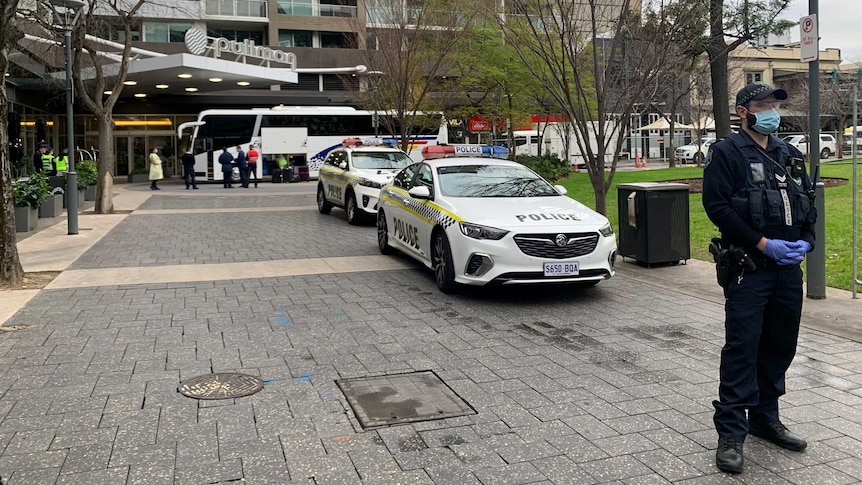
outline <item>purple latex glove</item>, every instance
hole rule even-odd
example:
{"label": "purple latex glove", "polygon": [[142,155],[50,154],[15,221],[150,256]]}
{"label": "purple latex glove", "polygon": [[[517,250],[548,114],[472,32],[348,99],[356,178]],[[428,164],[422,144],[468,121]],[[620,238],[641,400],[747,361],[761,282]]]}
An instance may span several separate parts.
{"label": "purple latex glove", "polygon": [[772,259],[778,262],[788,258],[788,253],[798,251],[798,248],[796,244],[783,240],[773,239],[769,239],[763,252],[765,254]]}

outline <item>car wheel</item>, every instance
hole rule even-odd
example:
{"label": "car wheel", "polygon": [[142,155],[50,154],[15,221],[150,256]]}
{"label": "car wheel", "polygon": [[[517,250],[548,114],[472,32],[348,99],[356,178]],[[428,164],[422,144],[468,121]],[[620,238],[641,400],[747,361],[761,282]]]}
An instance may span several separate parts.
{"label": "car wheel", "polygon": [[382,210],[378,210],[377,221],[377,236],[378,246],[381,254],[388,255],[394,254],[396,251],[388,243],[388,229],[385,216]]}
{"label": "car wheel", "polygon": [[825,159],[829,157],[831,154],[830,150],[827,148],[823,148],[820,153],[820,157],[821,159]]}
{"label": "car wheel", "polygon": [[704,157],[702,153],[696,153],[694,156],[693,160],[696,165],[701,165]]}
{"label": "car wheel", "polygon": [[323,185],[319,183],[317,193],[317,201],[318,209],[321,214],[329,214],[333,206],[326,200]]}
{"label": "car wheel", "polygon": [[348,192],[345,203],[345,210],[348,223],[352,225],[358,225],[363,222],[363,218],[358,209],[356,202],[355,196],[352,192]]}
{"label": "car wheel", "polygon": [[456,288],[456,284],[454,280],[454,268],[452,258],[451,248],[447,237],[441,229],[434,235],[432,251],[432,265],[438,287],[443,293],[453,293]]}

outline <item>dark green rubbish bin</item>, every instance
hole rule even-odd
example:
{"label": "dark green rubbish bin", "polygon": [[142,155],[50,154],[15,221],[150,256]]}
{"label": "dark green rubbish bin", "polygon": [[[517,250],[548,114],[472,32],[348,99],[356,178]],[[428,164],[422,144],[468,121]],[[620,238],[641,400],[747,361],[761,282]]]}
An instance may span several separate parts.
{"label": "dark green rubbish bin", "polygon": [[646,266],[670,263],[674,264],[690,259],[690,240],[689,185],[680,183],[654,182],[617,184],[619,219],[619,256],[632,259],[638,263]]}

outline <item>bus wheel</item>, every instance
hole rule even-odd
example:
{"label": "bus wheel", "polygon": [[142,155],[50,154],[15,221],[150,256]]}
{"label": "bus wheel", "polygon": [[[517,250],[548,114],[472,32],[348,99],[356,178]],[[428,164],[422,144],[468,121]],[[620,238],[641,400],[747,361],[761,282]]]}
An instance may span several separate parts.
{"label": "bus wheel", "polygon": [[333,206],[326,200],[323,185],[319,183],[317,193],[317,201],[318,209],[321,214],[329,214]]}

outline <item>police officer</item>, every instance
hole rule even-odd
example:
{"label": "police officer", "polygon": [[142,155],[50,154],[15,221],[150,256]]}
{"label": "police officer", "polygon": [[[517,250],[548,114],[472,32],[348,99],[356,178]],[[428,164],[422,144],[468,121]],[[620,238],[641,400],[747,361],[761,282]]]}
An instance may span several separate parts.
{"label": "police officer", "polygon": [[43,156],[46,155],[47,150],[48,146],[44,144],[40,144],[38,148],[33,157],[33,166],[35,172],[42,172],[44,169],[43,160]]}
{"label": "police officer", "polygon": [[57,171],[55,163],[55,157],[53,152],[53,148],[47,147],[47,152],[42,155],[42,170],[46,176],[53,176],[57,175]]}
{"label": "police officer", "polygon": [[725,323],[726,341],[721,353],[719,398],[714,403],[714,422],[719,439],[715,464],[724,472],[739,473],[743,468],[743,443],[748,434],[760,437],[788,450],[801,451],[808,445],[803,438],[789,431],[779,420],[778,398],[785,393],[785,374],[795,354],[802,306],[802,274],[800,263],[815,243],[813,193],[801,153],[773,135],[780,123],[779,106],[787,97],[785,90],[758,83],[745,86],[736,96],[736,112],[741,120],[741,130],[712,145],[706,160],[703,181],[703,204],[709,219],[720,229],[722,246],[743,248],[735,254],[743,254],[753,262],[748,268],[738,263],[725,288]]}

